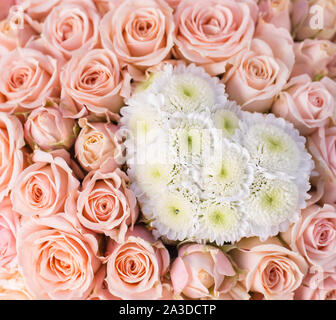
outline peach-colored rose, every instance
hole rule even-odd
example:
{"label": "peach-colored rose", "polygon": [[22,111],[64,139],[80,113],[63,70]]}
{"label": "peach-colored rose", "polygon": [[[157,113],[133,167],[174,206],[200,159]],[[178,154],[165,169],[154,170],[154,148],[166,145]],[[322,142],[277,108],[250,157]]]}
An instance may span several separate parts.
{"label": "peach-colored rose", "polygon": [[238,54],[230,71],[223,77],[229,97],[239,103],[244,110],[255,112],[265,112],[270,108],[276,96],[282,89],[286,83],[291,73],[294,61],[293,41],[288,31],[283,28],[277,28],[273,25],[260,21],[250,48],[244,50]]}
{"label": "peach-colored rose", "polygon": [[9,12],[11,6],[15,5],[15,1],[17,0],[2,0],[0,3],[0,20],[2,20],[6,18]]}
{"label": "peach-colored rose", "polygon": [[303,40],[307,38],[326,39],[332,39],[336,33],[336,0],[294,0],[293,3],[291,19],[292,23],[292,29],[297,40]]}
{"label": "peach-colored rose", "polygon": [[183,294],[185,297],[193,299],[207,298],[213,295],[215,297],[223,294],[227,294],[234,285],[234,281],[232,280],[236,273],[233,268],[230,261],[221,250],[215,247],[208,245],[189,244],[183,246],[179,249],[178,256],[172,264],[170,275],[174,289],[175,295]]}
{"label": "peach-colored rose", "polygon": [[303,41],[294,43],[295,61],[291,77],[306,73],[313,79],[318,79],[324,76],[334,76],[332,68],[332,63],[335,56],[336,58],[336,44],[328,40],[306,39]]}
{"label": "peach-colored rose", "polygon": [[238,248],[232,251],[231,255],[241,269],[247,270],[247,273],[245,282],[247,290],[260,293],[264,295],[265,299],[293,299],[294,292],[301,284],[304,277],[308,270],[308,266],[304,258],[297,253],[284,247],[277,238],[271,238],[264,242],[259,241],[257,238],[245,238],[237,244]]}
{"label": "peach-colored rose", "polygon": [[96,255],[98,251],[98,243],[97,238],[93,235],[77,228],[69,221],[64,213],[60,213],[50,217],[27,219],[22,225],[17,238],[18,260],[19,266],[25,280],[27,287],[34,295],[38,299],[86,299],[94,286],[94,276],[101,264]]}
{"label": "peach-colored rose", "polygon": [[168,251],[164,246],[161,241],[155,241],[152,235],[148,230],[141,226],[135,226],[133,231],[128,231],[125,238],[125,242],[121,244],[114,242],[110,242],[110,246],[108,249],[109,254],[107,260],[107,275],[106,279],[109,291],[115,296],[125,299],[129,299],[154,300],[162,297],[163,291],[161,279],[166,273],[169,265],[169,255]]}
{"label": "peach-colored rose", "polygon": [[179,4],[174,15],[176,27],[175,33],[176,57],[182,57],[189,61],[203,66],[212,75],[217,75],[225,72],[226,61],[243,49],[249,46],[254,33],[258,9],[255,1],[209,0],[205,6],[203,0],[182,0]]}
{"label": "peach-colored rose", "polygon": [[87,228],[99,233],[103,233],[119,243],[123,242],[129,226],[133,228],[138,215],[138,209],[136,199],[134,194],[128,187],[129,180],[126,174],[119,169],[112,172],[105,172],[100,170],[96,171],[91,171],[85,178],[82,184],[82,190],[79,195],[77,202],[77,215],[80,222]]}
{"label": "peach-colored rose", "polygon": [[84,48],[88,51],[94,48],[98,41],[98,37],[99,33],[98,29],[100,17],[93,2],[85,0],[72,0],[62,2],[52,10],[45,20],[43,26],[42,37],[50,47],[63,54],[65,59],[70,59],[72,55],[79,49]]}
{"label": "peach-colored rose", "polygon": [[14,187],[15,181],[17,177],[23,169],[24,161],[22,149],[25,145],[22,126],[19,120],[15,116],[9,115],[5,113],[0,112],[0,145],[1,149],[0,158],[0,201],[2,201],[4,197],[8,195],[9,191]]}
{"label": "peach-colored rose", "polygon": [[292,4],[290,0],[262,0],[258,2],[260,13],[263,20],[276,26],[277,27],[282,27],[290,31],[291,27],[290,15]]}
{"label": "peach-colored rose", "polygon": [[322,202],[332,203],[336,203],[336,136],[336,126],[328,127],[321,127],[311,135],[307,139],[307,146],[309,151],[312,155],[315,162],[315,166],[320,176],[320,178],[324,180],[324,193],[322,197]]}
{"label": "peach-colored rose", "polygon": [[42,105],[47,97],[57,97],[60,91],[58,75],[57,62],[49,56],[44,55],[40,52],[35,50],[24,48],[19,48],[3,56],[0,62],[0,92],[5,98],[5,102],[14,109],[18,111],[35,108]]}
{"label": "peach-colored rose", "polygon": [[109,166],[110,171],[112,171],[119,166],[118,160],[122,153],[122,148],[117,135],[119,127],[109,122],[108,123],[98,122],[90,122],[83,118],[79,120],[79,124],[82,129],[81,130],[75,144],[75,156],[84,170],[88,171],[95,170],[107,165]]}
{"label": "peach-colored rose", "polygon": [[[17,29],[13,28],[13,25],[11,25],[11,21],[7,19],[0,21],[0,46],[6,48],[10,51],[10,50],[14,50],[15,48],[19,46],[19,41]],[[0,57],[1,59],[1,54]]]}
{"label": "peach-colored rose", "polygon": [[31,18],[35,20],[42,21],[46,18],[53,8],[59,4],[63,1],[68,1],[66,0],[47,0],[49,1],[41,0],[16,0],[17,5],[21,6],[26,14],[30,16]]}
{"label": "peach-colored rose", "polygon": [[13,205],[13,209],[24,216],[48,216],[63,211],[67,198],[72,196],[79,187],[79,182],[74,176],[70,166],[70,155],[63,149],[58,149],[49,154],[40,150],[35,151],[32,159],[34,163],[26,168],[18,177],[11,193],[11,198]]}
{"label": "peach-colored rose", "polygon": [[336,267],[336,207],[326,204],[322,207],[315,205],[310,206],[302,211],[300,219],[285,232],[280,235],[286,243],[290,246],[292,250],[299,252],[308,262],[312,266],[312,269],[321,268],[325,271],[330,271],[330,269]]}
{"label": "peach-colored rose", "polygon": [[11,269],[3,268],[0,269],[0,300],[30,300],[34,299],[31,293],[27,289],[25,285],[23,277],[19,270],[16,267]]}
{"label": "peach-colored rose", "polygon": [[[319,127],[326,126],[333,116],[336,102],[333,96],[324,84],[328,79],[324,78],[320,81],[312,81],[310,77],[306,74],[304,74],[293,78],[286,84],[283,90],[279,95],[272,107],[272,111],[275,115],[283,118],[293,123],[296,129],[298,129],[302,135],[308,135],[316,131]],[[336,83],[329,79],[333,84],[335,91],[336,89]]]}
{"label": "peach-colored rose", "polygon": [[20,226],[19,216],[12,208],[12,204],[9,198],[4,198],[0,203],[0,268],[5,267],[10,267],[16,264],[16,237],[18,230]]}
{"label": "peach-colored rose", "polygon": [[303,281],[303,283],[299,289],[295,293],[295,300],[336,300],[336,275],[335,271],[333,272],[317,272],[314,274],[308,274]]}
{"label": "peach-colored rose", "polygon": [[62,148],[68,149],[75,143],[75,120],[63,117],[58,105],[52,101],[48,101],[46,105],[33,110],[29,115],[24,125],[25,138],[33,150],[37,148],[40,148],[45,151],[50,151]]}
{"label": "peach-colored rose", "polygon": [[164,0],[124,0],[116,9],[108,12],[102,20],[100,25],[102,44],[106,49],[113,50],[122,61],[135,67],[144,68],[158,64],[168,56],[174,44],[173,41],[174,23],[171,9]]}
{"label": "peach-colored rose", "polygon": [[83,116],[87,115],[88,111],[95,114],[103,114],[108,111],[115,112],[119,112],[120,108],[123,104],[124,87],[130,86],[130,80],[127,76],[123,77],[116,55],[111,51],[103,49],[94,49],[87,53],[87,49],[83,49],[73,56],[71,60],[66,65],[61,74],[62,84],[61,103],[62,111],[65,117],[79,118]]}

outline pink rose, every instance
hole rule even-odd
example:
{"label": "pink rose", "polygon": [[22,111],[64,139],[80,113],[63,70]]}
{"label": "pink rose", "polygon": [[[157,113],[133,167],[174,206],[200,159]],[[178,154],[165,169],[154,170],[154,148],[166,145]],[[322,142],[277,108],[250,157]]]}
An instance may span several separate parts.
{"label": "pink rose", "polygon": [[292,19],[292,27],[296,40],[303,40],[307,38],[326,39],[332,40],[336,32],[336,8],[334,0],[294,0],[293,3],[291,19]]}
{"label": "pink rose", "polygon": [[1,268],[0,271],[0,300],[32,300],[33,298],[32,294],[28,291],[25,285],[23,277],[19,270],[17,268],[13,268],[9,269]]}
{"label": "pink rose", "polygon": [[205,6],[203,0],[182,0],[179,4],[174,15],[176,27],[175,34],[176,56],[181,57],[189,61],[203,66],[212,75],[224,74],[226,61],[233,56],[250,45],[254,32],[258,9],[255,1],[209,0]]}
{"label": "pink rose", "polygon": [[173,23],[172,9],[166,4],[164,0],[124,0],[116,9],[108,12],[102,20],[100,25],[102,43],[105,48],[114,51],[117,55],[124,63],[129,64],[140,69],[158,64],[168,56],[174,44],[173,41],[174,21]]}
{"label": "pink rose", "polygon": [[308,274],[303,281],[303,283],[299,289],[295,293],[295,300],[336,300],[336,272],[327,273],[329,272],[317,272],[314,274]]}
{"label": "pink rose", "polygon": [[0,5],[0,20],[2,20],[6,18],[9,12],[11,6],[15,5],[15,0],[1,0]]}
{"label": "pink rose", "polygon": [[0,203],[0,268],[5,267],[10,267],[16,263],[16,237],[18,230],[20,226],[19,215],[13,211],[11,202],[9,198],[4,198]]}
{"label": "pink rose", "polygon": [[162,297],[163,291],[161,279],[166,273],[169,265],[169,254],[167,250],[160,241],[155,241],[150,232],[143,227],[139,226],[135,226],[133,231],[128,231],[125,238],[125,242],[121,244],[114,242],[110,242],[110,246],[108,250],[110,253],[107,259],[107,275],[106,279],[110,293],[123,299],[129,299],[154,300]]}
{"label": "pink rose", "polygon": [[312,155],[315,162],[316,168],[320,176],[320,178],[324,180],[324,194],[322,197],[322,202],[332,203],[336,203],[336,134],[336,127],[333,126],[329,128],[321,127],[315,132],[307,138],[307,146],[309,151]]}
{"label": "pink rose", "polygon": [[5,113],[0,112],[0,144],[1,148],[0,159],[0,201],[2,201],[4,197],[8,195],[9,191],[14,187],[16,178],[21,172],[23,170],[24,160],[22,149],[25,145],[22,126],[19,120],[15,116],[9,115]]}
{"label": "pink rose", "polygon": [[318,79],[324,76],[332,76],[336,75],[336,72],[334,75],[332,68],[333,59],[336,58],[336,44],[331,42],[327,40],[306,39],[303,41],[294,43],[295,58],[295,62],[291,77],[306,73],[313,79]]}
{"label": "pink rose", "polygon": [[138,211],[136,199],[134,194],[127,186],[129,180],[126,174],[119,169],[117,169],[113,172],[91,171],[85,178],[82,185],[82,190],[79,195],[77,202],[77,215],[79,220],[83,226],[98,233],[103,233],[119,243],[123,242],[129,226],[133,228],[138,215]]}
{"label": "pink rose", "polygon": [[17,242],[19,266],[24,277],[27,287],[34,295],[38,299],[85,299],[91,291],[94,284],[94,276],[100,266],[100,262],[96,255],[98,248],[98,242],[95,236],[77,228],[67,220],[65,214],[60,213],[54,216],[41,218],[34,218],[26,220],[23,224],[19,232]]}
{"label": "pink rose", "polygon": [[109,111],[114,112],[118,112],[123,103],[124,87],[130,85],[128,77],[124,79],[121,73],[121,69],[117,58],[113,52],[105,49],[94,49],[87,53],[87,49],[83,49],[73,56],[71,60],[66,64],[61,74],[62,84],[61,103],[62,111],[66,117],[78,118],[87,115],[88,111],[95,114],[103,114]]}
{"label": "pink rose", "polygon": [[7,104],[11,106],[13,110],[30,109],[43,105],[47,97],[56,97],[59,93],[59,83],[57,65],[56,61],[49,56],[45,55],[38,51],[25,48],[19,48],[3,56],[0,62],[0,91],[3,95]]}
{"label": "pink rose", "polygon": [[[13,29],[13,25],[11,25],[11,20],[5,19],[7,20],[4,20],[0,21],[0,46],[10,51],[15,49],[15,48],[19,46],[19,42],[18,33],[16,29]],[[0,56],[1,59],[1,57],[4,53],[3,52]]]}
{"label": "pink rose", "polygon": [[[214,295],[214,297],[228,293],[234,284],[231,277],[235,276],[236,274],[229,260],[221,250],[215,247],[195,244],[183,245],[179,250],[178,255],[172,265],[170,273],[175,295],[183,294],[185,297],[193,299],[207,298]],[[213,288],[213,292],[209,291]]]}
{"label": "pink rose", "polygon": [[32,159],[34,163],[25,169],[18,177],[11,194],[11,198],[13,205],[13,209],[22,215],[27,216],[49,216],[63,211],[66,200],[76,192],[79,187],[79,182],[74,176],[70,166],[70,155],[63,149],[48,153],[38,150],[35,151]]}
{"label": "pink rose", "polygon": [[301,254],[308,262],[311,266],[323,268],[324,271],[330,271],[330,268],[336,267],[336,207],[326,204],[322,207],[315,205],[310,206],[302,211],[300,219],[285,232],[280,235],[286,243],[291,247],[291,249]]}
{"label": "pink rose", "polygon": [[88,171],[95,170],[107,165],[109,166],[110,171],[112,171],[119,166],[118,160],[122,153],[122,149],[117,134],[119,127],[109,122],[108,123],[98,122],[90,122],[83,118],[79,120],[79,124],[82,129],[81,130],[75,144],[75,156],[84,170]]}
{"label": "pink rose", "polygon": [[304,258],[296,252],[286,249],[277,238],[271,238],[264,242],[260,242],[257,238],[245,238],[238,243],[238,249],[234,249],[231,255],[241,269],[245,269],[247,273],[245,282],[247,290],[257,292],[263,294],[266,299],[293,299],[294,292],[301,284],[304,277],[308,270],[308,266]]}
{"label": "pink rose", "polygon": [[91,1],[83,0],[73,0],[69,1],[64,1],[55,6],[45,20],[43,26],[42,37],[50,47],[59,52],[63,55],[65,59],[70,59],[72,55],[80,49],[84,48],[88,51],[94,48],[98,41],[98,28],[100,18],[95,6]]}
{"label": "pink rose", "polygon": [[260,21],[257,28],[254,39],[252,40],[250,48],[243,51],[237,55],[230,71],[224,75],[223,80],[230,98],[240,104],[244,110],[255,112],[265,112],[270,108],[276,96],[282,89],[286,83],[290,75],[294,62],[293,42],[288,31],[282,28],[277,28],[273,25]]}
{"label": "pink rose", "polygon": [[33,110],[29,115],[24,125],[25,138],[33,150],[36,148],[41,148],[42,150],[49,151],[62,148],[68,149],[75,143],[75,121],[72,119],[63,118],[63,117],[58,105],[54,102],[48,101],[46,105]]}
{"label": "pink rose", "polygon": [[53,8],[59,4],[63,1],[69,1],[67,0],[47,0],[49,1],[41,0],[16,0],[17,5],[21,6],[26,14],[30,16],[32,19],[40,21],[44,21]]}
{"label": "pink rose", "polygon": [[290,31],[291,27],[290,15],[292,4],[290,0],[282,0],[278,1],[268,0],[261,0],[258,4],[260,12],[261,17],[265,22],[270,23],[278,27],[282,27]]}
{"label": "pink rose", "polygon": [[[320,81],[312,81],[310,77],[306,74],[292,78],[285,86],[283,90],[277,98],[272,108],[272,111],[276,116],[281,117],[293,123],[296,129],[298,129],[302,135],[309,135],[319,128],[327,125],[333,116],[336,101],[328,89],[324,84],[328,80],[324,78]],[[336,91],[336,83],[332,85]],[[330,82],[334,82],[329,79]]]}

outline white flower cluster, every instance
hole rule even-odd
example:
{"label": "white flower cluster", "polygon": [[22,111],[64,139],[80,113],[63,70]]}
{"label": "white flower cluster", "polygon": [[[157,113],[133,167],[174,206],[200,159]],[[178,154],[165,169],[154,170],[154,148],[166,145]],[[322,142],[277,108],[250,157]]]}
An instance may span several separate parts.
{"label": "white flower cluster", "polygon": [[122,117],[121,121],[122,127],[127,134],[126,140],[128,173],[132,182],[131,186],[139,201],[143,214],[157,236],[164,236],[171,240],[189,240],[203,242],[214,242],[218,245],[239,240],[243,237],[256,236],[265,239],[287,229],[291,223],[295,221],[309,196],[307,192],[310,188],[309,179],[313,163],[305,148],[305,140],[291,124],[271,114],[262,114],[245,112],[234,102],[228,100],[224,85],[220,83],[218,78],[211,78],[201,67],[180,65],[174,67],[167,64],[162,70],[152,75],[148,81],[139,85],[125,107],[121,111]]}

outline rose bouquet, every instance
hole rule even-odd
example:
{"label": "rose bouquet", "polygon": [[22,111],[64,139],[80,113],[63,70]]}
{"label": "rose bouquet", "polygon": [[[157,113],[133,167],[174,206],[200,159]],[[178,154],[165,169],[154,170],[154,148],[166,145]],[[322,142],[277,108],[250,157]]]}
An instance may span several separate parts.
{"label": "rose bouquet", "polygon": [[125,300],[131,299],[176,300],[336,299],[336,0],[173,0],[5,0],[0,3],[0,299]]}

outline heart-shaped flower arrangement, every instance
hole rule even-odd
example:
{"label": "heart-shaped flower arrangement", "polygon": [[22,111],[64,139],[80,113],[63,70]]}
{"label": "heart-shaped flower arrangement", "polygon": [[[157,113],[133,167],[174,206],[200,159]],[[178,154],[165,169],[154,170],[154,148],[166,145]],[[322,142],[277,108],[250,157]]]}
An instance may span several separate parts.
{"label": "heart-shaped flower arrangement", "polygon": [[170,240],[189,240],[203,242],[214,242],[218,245],[239,240],[243,237],[258,236],[265,239],[287,229],[292,222],[296,221],[309,196],[307,192],[310,188],[309,179],[313,164],[310,154],[305,150],[305,138],[288,122],[271,114],[252,113],[243,111],[235,102],[228,100],[224,85],[220,83],[218,78],[211,78],[201,67],[180,65],[174,67],[167,64],[162,70],[154,74],[145,82],[140,84],[121,112],[123,116],[121,120],[123,133],[128,135],[126,140],[128,173],[132,181],[132,187],[139,201],[144,216],[156,236],[164,236]]}

